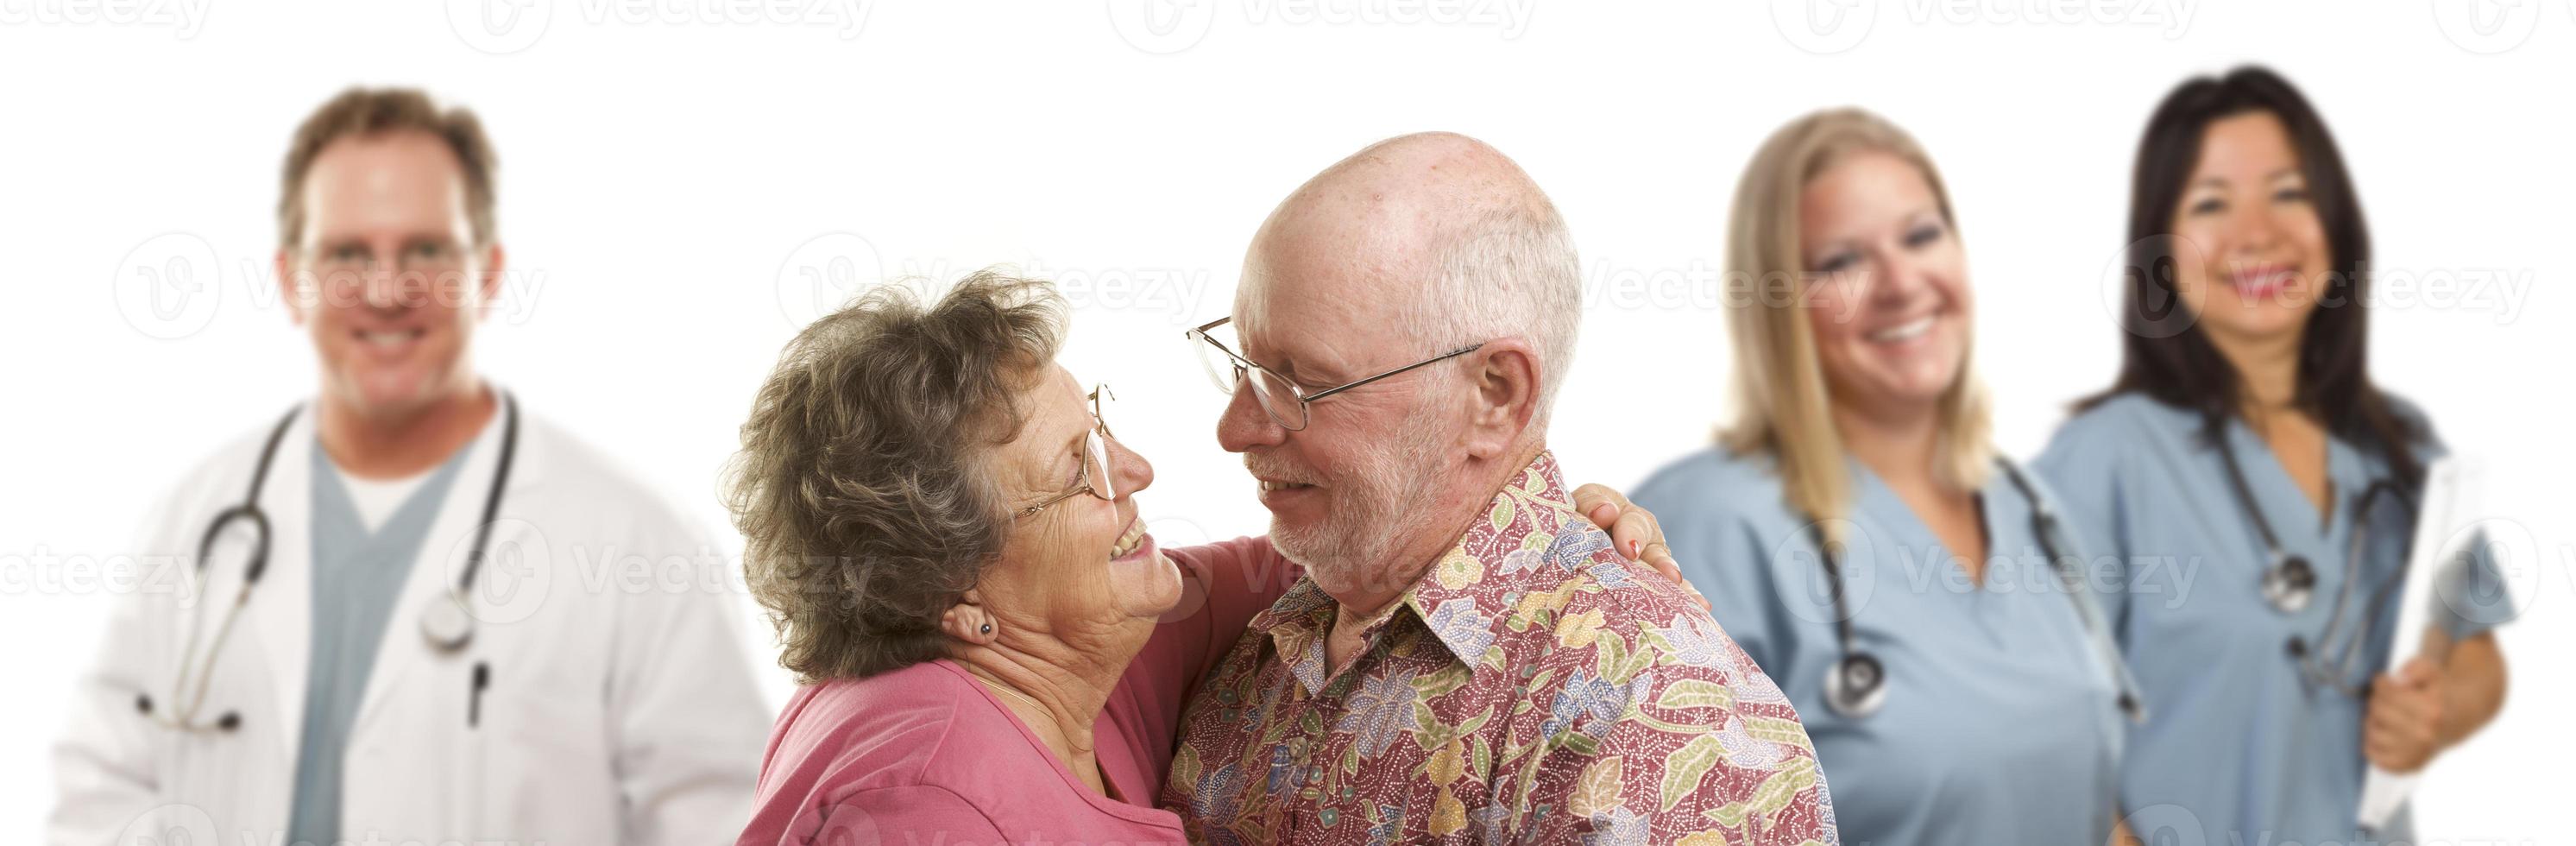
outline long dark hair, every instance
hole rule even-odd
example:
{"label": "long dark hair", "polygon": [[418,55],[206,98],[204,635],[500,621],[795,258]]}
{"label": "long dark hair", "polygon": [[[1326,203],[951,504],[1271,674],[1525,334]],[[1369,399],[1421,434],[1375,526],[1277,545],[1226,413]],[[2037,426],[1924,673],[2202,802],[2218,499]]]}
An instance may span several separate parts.
{"label": "long dark hair", "polygon": [[2287,80],[2260,66],[2245,66],[2218,77],[2201,76],[2180,84],[2156,108],[2141,139],[2134,167],[2125,262],[2128,289],[2123,310],[2123,362],[2113,387],[2079,402],[2078,412],[2134,390],[2172,406],[2199,411],[2203,418],[2202,438],[2219,444],[2227,419],[2238,414],[2240,377],[2181,304],[2176,283],[2172,220],[2201,152],[2204,131],[2213,121],[2250,112],[2269,112],[2286,126],[2336,266],[2306,325],[2298,355],[2294,408],[2313,416],[2337,436],[2383,456],[2397,476],[2412,487],[2423,472],[2410,447],[2419,435],[2416,425],[2395,412],[2367,375],[2367,299],[2369,240],[2358,201],[2339,151],[2320,116]]}

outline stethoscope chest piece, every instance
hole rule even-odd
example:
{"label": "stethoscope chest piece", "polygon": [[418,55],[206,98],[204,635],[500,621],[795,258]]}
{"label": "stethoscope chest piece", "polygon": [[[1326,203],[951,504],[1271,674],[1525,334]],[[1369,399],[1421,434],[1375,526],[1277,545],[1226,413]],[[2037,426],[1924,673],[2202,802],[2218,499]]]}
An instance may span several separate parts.
{"label": "stethoscope chest piece", "polygon": [[1830,710],[1848,719],[1861,719],[1876,714],[1885,704],[1887,691],[1884,665],[1872,653],[1856,651],[1847,654],[1835,663],[1824,679],[1825,702]]}
{"label": "stethoscope chest piece", "polygon": [[420,618],[423,637],[435,651],[451,654],[461,651],[472,641],[474,630],[473,621],[460,596],[453,592],[447,592],[440,601],[434,601],[424,608]]}
{"label": "stethoscope chest piece", "polygon": [[2264,600],[2281,613],[2294,615],[2303,611],[2313,598],[2318,575],[2309,561],[2303,556],[2292,554],[2276,554],[2273,561],[2263,571],[2260,587]]}

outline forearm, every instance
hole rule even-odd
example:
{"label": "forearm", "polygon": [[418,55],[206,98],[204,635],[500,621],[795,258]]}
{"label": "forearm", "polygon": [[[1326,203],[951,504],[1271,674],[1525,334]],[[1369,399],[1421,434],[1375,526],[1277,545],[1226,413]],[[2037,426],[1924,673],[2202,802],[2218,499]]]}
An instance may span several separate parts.
{"label": "forearm", "polygon": [[2486,632],[2460,642],[2453,649],[2444,667],[2442,718],[2436,734],[2442,748],[2453,746],[2479,731],[2500,711],[2507,685],[2507,675],[2503,657],[2492,632]]}

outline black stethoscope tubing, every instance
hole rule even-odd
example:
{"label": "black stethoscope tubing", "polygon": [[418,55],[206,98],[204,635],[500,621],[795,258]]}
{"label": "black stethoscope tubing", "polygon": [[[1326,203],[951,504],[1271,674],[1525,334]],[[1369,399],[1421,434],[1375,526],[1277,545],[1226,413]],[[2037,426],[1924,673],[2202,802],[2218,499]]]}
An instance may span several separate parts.
{"label": "black stethoscope tubing", "polygon": [[[1847,606],[1838,550],[1824,535],[1821,522],[1811,517],[1807,526],[1824,568],[1835,613],[1835,630],[1840,657],[1824,676],[1825,700],[1829,709],[1846,718],[1859,719],[1876,714],[1883,706],[1887,695],[1885,666],[1873,653],[1857,648],[1852,613]],[[2145,705],[2103,621],[2079,592],[2081,575],[2074,569],[2081,564],[2067,558],[2058,519],[2017,465],[2000,457],[1995,462],[2030,506],[2033,533],[2058,574],[2077,610],[2088,637],[2114,677],[2117,707],[2135,724],[2146,720]]]}
{"label": "black stethoscope tubing", "polygon": [[[283,438],[304,406],[297,404],[276,423],[264,444],[244,501],[218,513],[201,537],[195,567],[202,582],[216,540],[233,522],[243,522],[252,528],[253,542],[249,558],[244,565],[243,580],[207,648],[202,667],[197,661],[198,618],[192,616],[178,676],[171,689],[176,711],[166,716],[157,712],[151,695],[138,691],[135,702],[138,713],[170,728],[196,732],[211,730],[235,732],[242,721],[237,710],[226,710],[212,725],[197,722],[219,654],[243,607],[266,570],[271,543],[271,523],[258,501]],[[463,604],[478,575],[514,461],[518,430],[518,413],[514,397],[502,391],[504,418],[501,448],[481,512],[474,543],[454,589],[422,615],[423,636],[439,653],[460,653],[472,640],[474,625]],[[189,684],[192,675],[196,682],[192,691]],[[478,678],[487,670],[478,666]]]}
{"label": "black stethoscope tubing", "polygon": [[[2298,664],[2302,677],[2313,683],[2326,684],[2348,694],[2358,695],[2364,688],[2350,680],[2365,636],[2376,629],[2387,599],[2402,581],[2412,563],[2405,562],[2373,586],[2359,629],[2344,633],[2343,626],[2358,579],[2362,548],[2369,535],[2374,507],[2382,495],[2393,497],[2412,514],[2420,508],[2408,491],[2391,479],[2374,480],[2357,500],[2345,563],[2347,575],[2338,591],[2332,614],[2313,645],[2304,635],[2292,634],[2285,643],[2285,651]],[[2213,444],[2221,459],[2234,498],[2265,547],[2266,565],[2257,584],[2267,604],[2283,615],[2299,615],[2313,599],[2317,572],[2307,557],[2287,552],[2252,492],[2230,443]],[[2326,656],[2330,650],[2337,654],[2330,660]]]}

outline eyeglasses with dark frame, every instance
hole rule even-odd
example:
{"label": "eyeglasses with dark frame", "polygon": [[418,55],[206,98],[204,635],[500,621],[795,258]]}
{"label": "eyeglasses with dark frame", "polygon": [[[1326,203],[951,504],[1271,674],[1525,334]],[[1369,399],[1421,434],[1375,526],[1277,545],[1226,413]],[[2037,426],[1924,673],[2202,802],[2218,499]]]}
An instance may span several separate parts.
{"label": "eyeglasses with dark frame", "polygon": [[[1484,346],[1482,342],[1440,354],[1427,359],[1313,393],[1307,393],[1290,379],[1233,351],[1208,333],[1232,320],[1230,316],[1215,320],[1185,332],[1185,338],[1202,343],[1196,344],[1203,367],[1222,392],[1232,395],[1237,385],[1249,380],[1259,403],[1273,421],[1289,431],[1302,431],[1311,421],[1309,404],[1347,390],[1472,352]],[[1231,379],[1218,369],[1220,362],[1227,366]],[[1285,411],[1281,408],[1293,400],[1294,406]]]}
{"label": "eyeglasses with dark frame", "polygon": [[1109,459],[1108,442],[1114,439],[1103,414],[1103,399],[1114,400],[1114,394],[1105,383],[1097,385],[1087,397],[1091,403],[1094,424],[1084,435],[1084,459],[1079,468],[1077,482],[1073,487],[1015,513],[1014,520],[1029,518],[1076,495],[1089,494],[1105,501],[1114,502],[1116,495],[1114,476]]}

